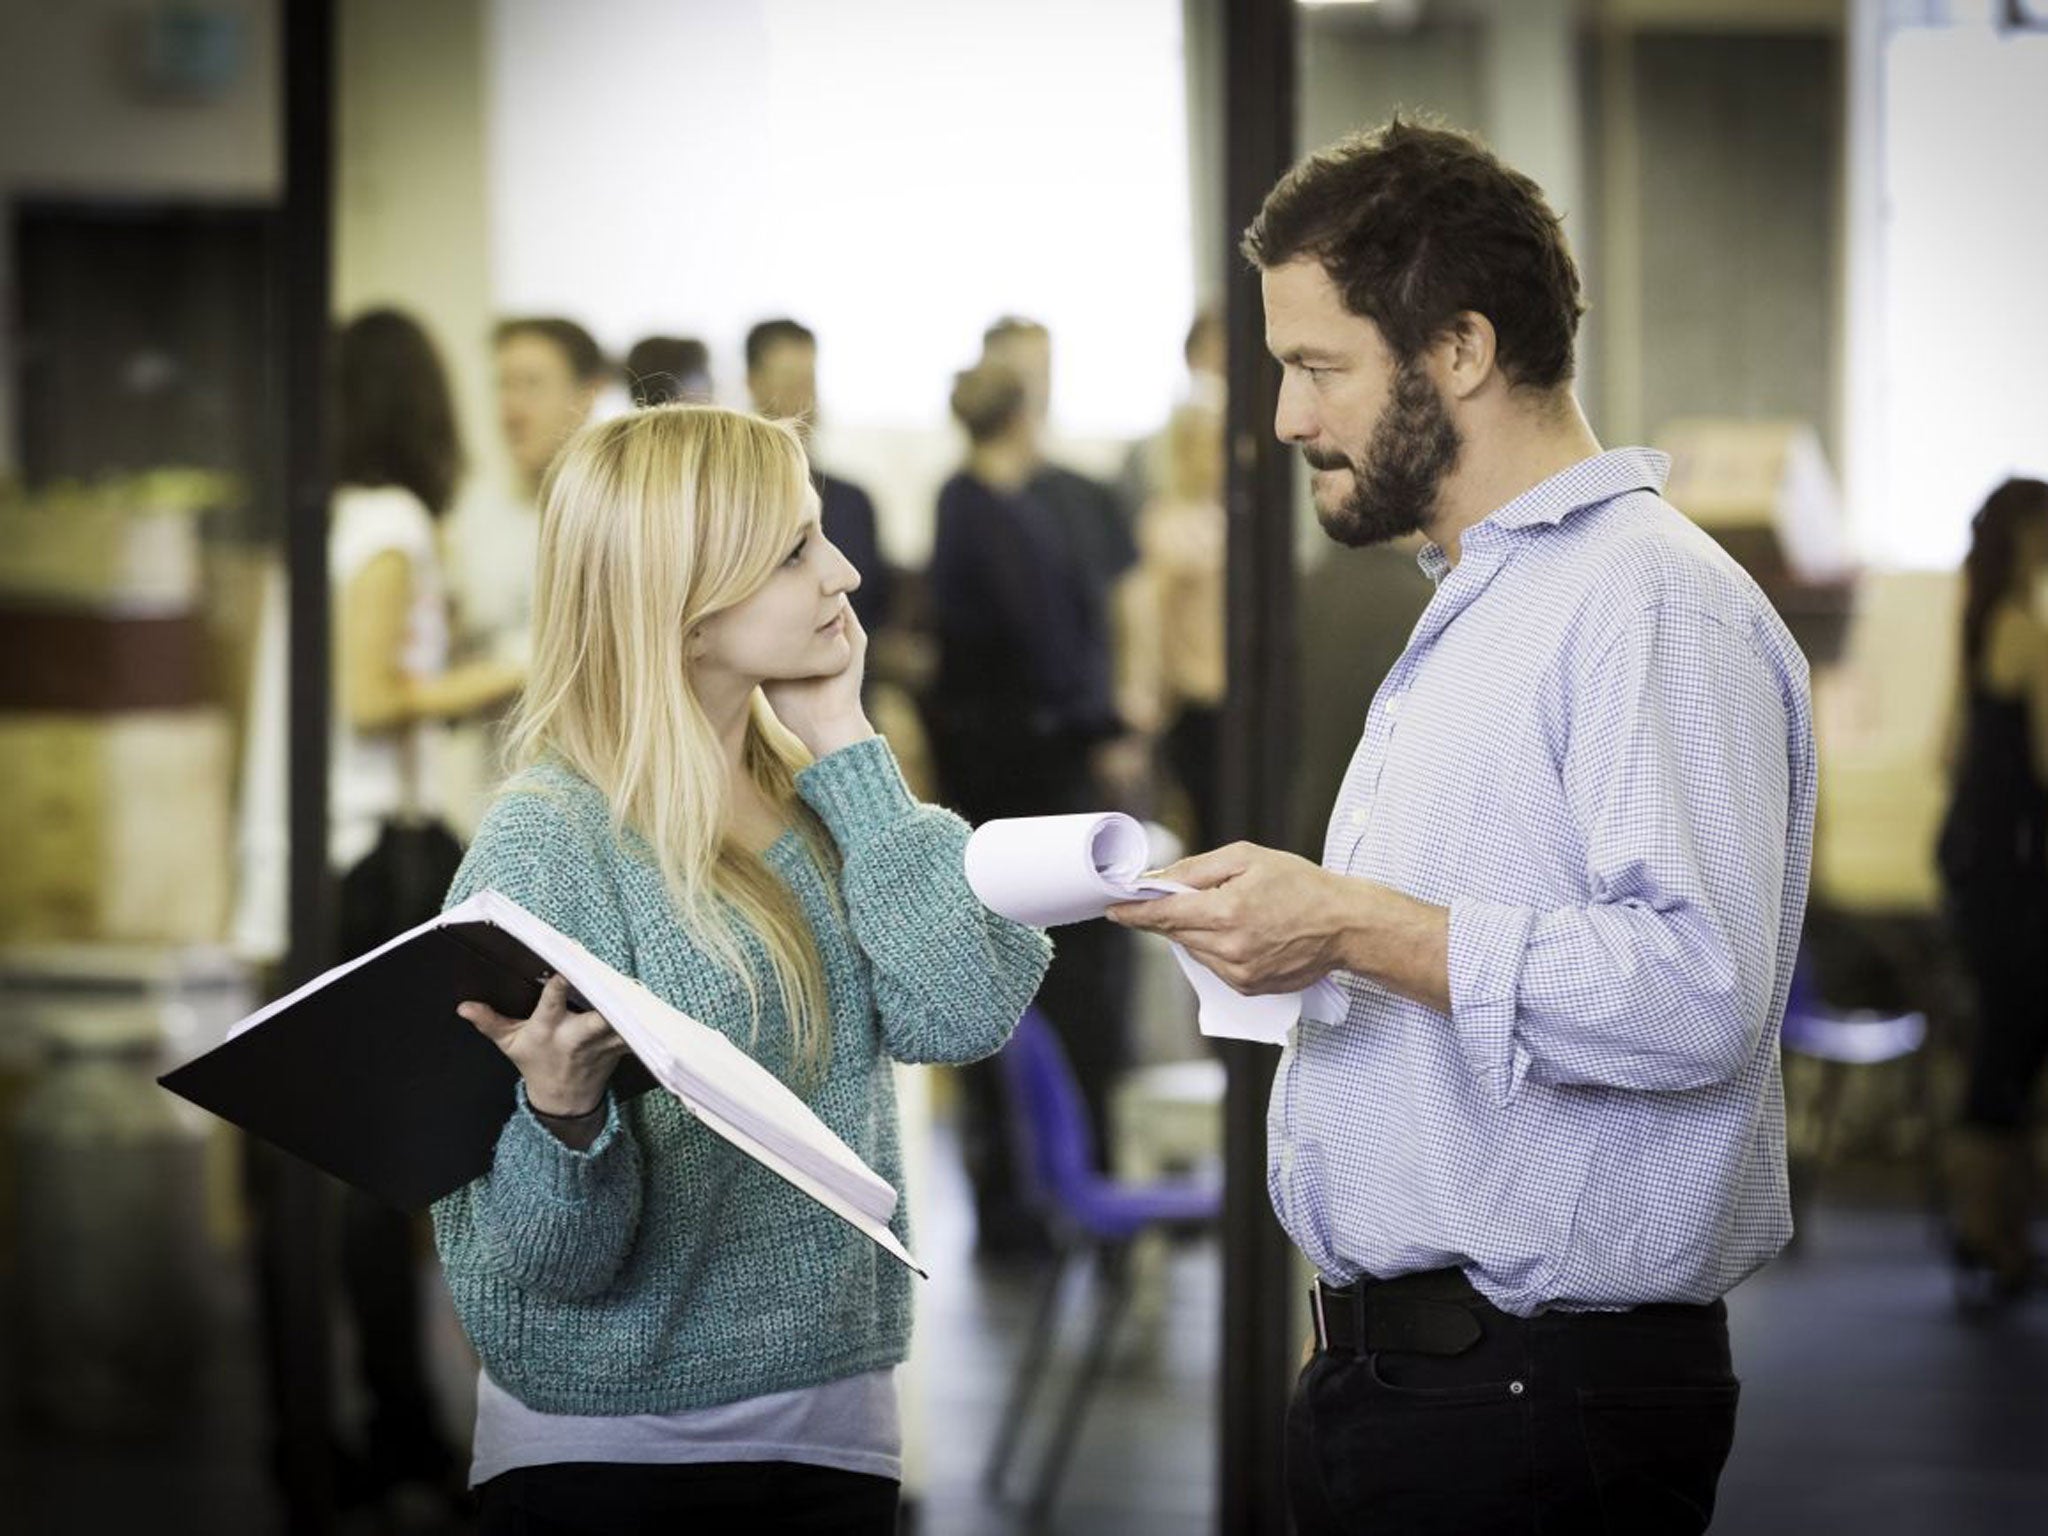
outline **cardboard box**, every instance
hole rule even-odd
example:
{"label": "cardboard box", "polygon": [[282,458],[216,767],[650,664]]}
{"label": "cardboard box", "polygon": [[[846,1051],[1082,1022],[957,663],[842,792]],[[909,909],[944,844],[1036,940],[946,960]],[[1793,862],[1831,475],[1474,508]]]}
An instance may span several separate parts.
{"label": "cardboard box", "polygon": [[0,943],[76,940],[207,943],[223,937],[231,888],[232,824],[230,802],[233,755],[226,715],[217,708],[94,715],[0,714],[0,845],[10,853],[7,879],[0,882]]}
{"label": "cardboard box", "polygon": [[0,603],[0,710],[102,712],[193,708],[207,702],[213,672],[206,624],[197,613],[141,616],[13,607]]}
{"label": "cardboard box", "polygon": [[230,477],[203,471],[166,469],[84,485],[63,483],[29,496],[13,495],[0,500],[0,600],[12,606],[50,606],[139,615],[191,612],[199,604],[202,585],[199,515],[210,508],[234,504],[242,493]]}

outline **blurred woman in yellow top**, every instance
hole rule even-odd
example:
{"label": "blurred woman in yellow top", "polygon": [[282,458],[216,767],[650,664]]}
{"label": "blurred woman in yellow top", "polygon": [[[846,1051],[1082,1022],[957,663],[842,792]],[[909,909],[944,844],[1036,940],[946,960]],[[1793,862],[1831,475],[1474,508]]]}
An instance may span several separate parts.
{"label": "blurred woman in yellow top", "polygon": [[1176,409],[1162,435],[1157,490],[1140,510],[1137,529],[1140,561],[1120,594],[1123,670],[1119,696],[1125,718],[1137,729],[1158,736],[1165,764],[1187,796],[1193,824],[1187,829],[1193,846],[1208,847],[1218,842],[1221,712],[1226,683],[1225,638],[1225,564],[1227,529],[1223,500],[1224,426],[1220,401],[1194,398]]}

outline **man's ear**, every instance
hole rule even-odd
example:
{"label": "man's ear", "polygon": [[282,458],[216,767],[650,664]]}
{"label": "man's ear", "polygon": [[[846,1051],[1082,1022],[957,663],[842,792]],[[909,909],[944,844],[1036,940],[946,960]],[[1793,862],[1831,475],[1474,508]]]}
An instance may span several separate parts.
{"label": "man's ear", "polygon": [[1479,312],[1463,311],[1454,317],[1436,344],[1442,384],[1453,399],[1466,399],[1477,393],[1494,373],[1497,361],[1497,337],[1491,321]]}

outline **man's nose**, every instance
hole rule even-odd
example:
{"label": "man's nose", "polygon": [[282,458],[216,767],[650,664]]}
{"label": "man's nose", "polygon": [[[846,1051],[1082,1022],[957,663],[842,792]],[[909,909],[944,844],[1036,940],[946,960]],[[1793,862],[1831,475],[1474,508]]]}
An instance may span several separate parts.
{"label": "man's nose", "polygon": [[1276,407],[1274,430],[1280,440],[1291,445],[1303,444],[1313,439],[1317,430],[1317,423],[1305,388],[1297,378],[1288,375],[1283,377]]}

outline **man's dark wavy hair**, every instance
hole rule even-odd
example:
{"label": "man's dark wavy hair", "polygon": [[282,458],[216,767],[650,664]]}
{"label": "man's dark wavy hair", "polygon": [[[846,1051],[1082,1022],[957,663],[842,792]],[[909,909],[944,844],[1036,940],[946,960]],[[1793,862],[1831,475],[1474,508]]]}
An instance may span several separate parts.
{"label": "man's dark wavy hair", "polygon": [[1382,129],[1351,136],[1301,161],[1275,186],[1241,241],[1242,254],[1265,271],[1304,258],[1319,261],[1351,311],[1374,322],[1400,362],[1412,361],[1465,310],[1485,315],[1496,332],[1498,364],[1513,385],[1548,390],[1572,379],[1577,323],[1584,312],[1579,279],[1559,222],[1538,186],[1465,133],[1396,117]]}

